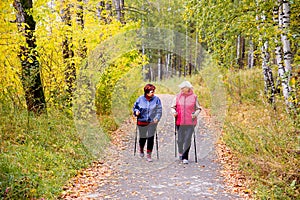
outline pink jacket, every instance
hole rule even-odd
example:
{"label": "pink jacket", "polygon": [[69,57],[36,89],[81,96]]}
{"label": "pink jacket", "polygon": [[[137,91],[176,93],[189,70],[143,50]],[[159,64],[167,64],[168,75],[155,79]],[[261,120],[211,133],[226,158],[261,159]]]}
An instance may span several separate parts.
{"label": "pink jacket", "polygon": [[175,105],[172,105],[172,107],[177,113],[178,114],[176,118],[176,125],[196,125],[197,123],[197,118],[193,119],[192,118],[192,113],[195,113],[196,117],[198,115],[201,109],[197,99],[197,96],[193,93],[192,89],[188,94],[180,93],[176,95],[176,100],[174,100]]}

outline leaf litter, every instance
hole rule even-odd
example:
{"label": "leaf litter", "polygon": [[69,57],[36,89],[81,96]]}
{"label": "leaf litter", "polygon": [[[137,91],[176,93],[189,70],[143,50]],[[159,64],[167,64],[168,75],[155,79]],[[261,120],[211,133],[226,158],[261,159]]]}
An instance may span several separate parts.
{"label": "leaf litter", "polygon": [[[189,165],[181,164],[174,156],[174,120],[169,117],[168,107],[164,107],[166,120],[160,122],[161,128],[159,131],[159,148],[160,159],[156,160],[155,144],[153,152],[154,162],[150,163],[143,159],[139,158],[137,150],[137,156],[133,156],[133,146],[135,126],[135,118],[126,120],[119,129],[111,134],[111,144],[102,160],[94,161],[90,167],[81,170],[63,187],[63,191],[59,198],[64,199],[147,199],[181,199],[187,198],[192,199],[206,198],[211,199],[252,199],[251,194],[251,190],[247,188],[247,181],[245,176],[238,170],[237,161],[232,155],[230,151],[225,144],[218,143],[212,147],[215,151],[205,156],[201,157],[201,149],[197,147],[200,160],[198,157],[198,163],[191,161]],[[213,126],[209,120],[210,118],[207,111],[202,113],[200,118],[204,121],[199,125],[201,130],[197,134],[197,146],[201,146],[211,139],[207,130],[212,128]],[[159,95],[164,105],[169,105],[173,97],[172,95]],[[192,144],[190,152],[190,159],[192,160],[194,151]],[[204,123],[206,127],[200,127]]]}

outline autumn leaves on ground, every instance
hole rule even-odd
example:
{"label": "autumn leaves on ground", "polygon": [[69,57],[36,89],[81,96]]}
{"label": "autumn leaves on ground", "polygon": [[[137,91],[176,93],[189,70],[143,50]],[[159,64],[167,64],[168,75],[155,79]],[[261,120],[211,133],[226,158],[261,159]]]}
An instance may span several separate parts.
{"label": "autumn leaves on ground", "polygon": [[[259,69],[242,73],[228,75],[227,80],[233,84],[227,87],[230,92],[228,104],[228,110],[222,133],[215,144],[216,152],[218,156],[217,163],[221,164],[219,171],[223,178],[224,186],[229,193],[238,195],[241,199],[261,198],[265,196],[271,196],[275,199],[295,199],[299,194],[299,189],[298,185],[299,175],[298,171],[299,167],[299,151],[293,138],[298,134],[294,122],[286,115],[282,114],[284,107],[280,107],[274,112],[272,107],[266,106],[262,96],[255,88],[261,87],[262,82],[255,79],[260,73]],[[104,159],[93,164],[96,168],[90,167],[86,170],[81,171],[80,174],[70,181],[68,185],[64,187],[64,191],[62,197],[68,198],[72,196],[76,198],[96,194],[90,191],[96,191],[104,185],[110,185],[112,180],[108,178],[113,175],[114,169]],[[122,127],[112,134],[112,143],[118,148],[123,150],[127,148],[120,136],[128,134],[128,129]],[[195,88],[195,91],[204,95],[199,95],[200,101],[204,105],[209,104],[208,98],[205,91],[204,84]],[[211,110],[207,110],[205,114],[209,120],[212,120]],[[193,83],[202,81],[200,77],[195,77]],[[276,196],[268,190],[278,190]],[[125,140],[126,144],[132,143],[132,140]],[[240,80],[247,80],[247,82],[240,82]],[[135,123],[130,120],[129,124]],[[87,182],[86,175],[90,181]],[[102,180],[100,184],[96,181]],[[271,140],[266,138],[272,138],[272,142]],[[108,195],[104,191],[104,195]]]}
{"label": "autumn leaves on ground", "polygon": [[[0,4],[0,199],[35,199],[80,198],[87,194],[91,197],[101,196],[103,188],[111,191],[118,188],[121,180],[115,179],[118,170],[114,170],[118,162],[109,162],[115,153],[127,151],[128,147],[122,144],[132,145],[132,138],[124,140],[117,136],[129,133],[115,119],[116,115],[128,118],[132,113],[126,112],[116,114],[111,110],[122,107],[131,110],[134,99],[144,91],[140,90],[145,82],[156,83],[161,94],[174,94],[178,88],[173,81],[180,78],[190,80],[201,104],[220,131],[215,145],[218,162],[208,156],[205,165],[188,164],[195,174],[178,178],[174,173],[169,183],[161,173],[161,185],[148,184],[146,190],[155,192],[159,196],[167,195],[162,190],[169,186],[185,187],[182,191],[201,196],[238,195],[242,198],[271,199],[299,199],[300,193],[299,131],[300,127],[300,69],[299,26],[300,1],[269,1],[263,0],[251,1],[149,0],[8,0],[2,0]],[[78,131],[76,109],[81,110],[82,117],[93,113],[101,124],[105,138],[110,137],[112,154],[104,153],[99,160],[90,152]],[[170,147],[162,152],[161,160],[152,164],[166,163],[175,173],[182,165],[168,162],[173,158]],[[226,184],[222,185],[215,174],[202,185],[197,181],[206,176],[205,171],[221,173]],[[160,144],[172,144],[167,131],[173,128],[169,123],[162,133]],[[207,129],[197,136],[200,151],[202,141],[208,141]],[[134,160],[141,170],[151,166]],[[121,170],[124,183],[132,178]],[[120,189],[127,195],[139,195],[138,190],[130,194]],[[119,164],[129,168],[133,162]],[[220,105],[227,105],[220,113]],[[181,172],[190,172],[183,168]]]}
{"label": "autumn leaves on ground", "polygon": [[[112,142],[106,151],[107,156],[103,159],[94,162],[89,168],[81,170],[63,189],[65,190],[60,197],[64,199],[88,199],[92,198],[101,199],[196,199],[206,198],[217,199],[251,199],[251,190],[247,187],[246,178],[237,168],[237,161],[233,159],[230,150],[224,145],[218,144],[216,153],[215,148],[216,133],[207,111],[203,108],[196,132],[198,155],[198,163],[194,162],[193,153],[192,149],[190,155],[191,160],[190,164],[185,166],[178,161],[174,156],[174,143],[172,128],[174,128],[172,115],[168,106],[173,97],[172,95],[159,95],[162,100],[164,111],[165,113],[161,122],[163,124],[158,128],[158,132],[160,151],[159,149],[160,158],[154,160],[154,163],[148,163],[133,155],[133,132],[135,124],[135,119],[128,120],[116,131],[111,134],[112,138]],[[222,166],[217,163],[225,164]],[[155,158],[156,152],[153,153]],[[176,177],[176,181],[172,180]],[[157,185],[150,187],[153,184]]]}
{"label": "autumn leaves on ground", "polygon": [[[3,189],[1,196],[5,199],[34,199],[38,196],[42,198],[54,199],[59,196],[63,198],[80,198],[98,196],[97,189],[114,183],[114,162],[110,163],[111,154],[104,155],[100,160],[96,160],[90,156],[79,139],[72,119],[59,112],[49,112],[47,116],[43,115],[38,117],[29,115],[25,112],[18,112],[2,107],[1,123],[1,169],[0,178],[5,181],[0,184]],[[256,91],[260,84],[255,77],[260,75],[259,69],[237,74],[232,73],[225,79],[233,84],[227,88],[229,92],[228,110],[225,123],[216,146],[220,168],[220,172],[223,176],[226,188],[230,194],[238,194],[242,198],[246,198],[272,195],[271,191],[278,190],[276,195],[283,197],[279,199],[293,199],[299,195],[298,181],[299,177],[299,153],[295,136],[299,133],[294,123],[284,113],[279,106],[275,113],[272,107],[266,106],[260,93]],[[115,127],[112,118],[107,118],[106,123],[107,132],[111,135],[112,153],[125,150],[128,148],[125,144],[133,145],[132,138],[125,137],[130,127],[134,125],[133,121],[126,122],[116,131],[107,127]],[[201,76],[195,76],[191,81],[195,87],[195,91],[199,96],[199,100],[204,108],[207,119],[213,119],[213,111],[207,109],[210,99],[206,94],[205,83],[197,85],[201,80]],[[209,194],[214,192],[213,187],[207,188]],[[175,163],[170,166],[181,166]],[[240,80],[247,80],[247,82],[240,82]],[[198,160],[201,168],[201,159]],[[192,184],[191,180],[187,182],[188,184]],[[168,123],[174,123],[170,119]],[[172,130],[171,126],[166,130]],[[164,141],[172,145],[174,143]],[[173,147],[169,149],[173,151]]]}

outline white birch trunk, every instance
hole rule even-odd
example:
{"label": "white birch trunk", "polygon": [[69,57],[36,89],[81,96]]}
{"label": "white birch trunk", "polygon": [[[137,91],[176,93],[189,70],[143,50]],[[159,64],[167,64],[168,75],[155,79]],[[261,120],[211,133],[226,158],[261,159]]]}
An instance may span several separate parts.
{"label": "white birch trunk", "polygon": [[117,20],[122,23],[122,13],[121,4],[120,0],[114,0],[115,8],[117,16]]}
{"label": "white birch trunk", "polygon": [[187,59],[188,57],[188,25],[186,21],[185,34],[185,40],[186,38],[185,43],[185,61],[183,67],[184,65],[184,77],[186,77],[187,73],[186,74],[186,69],[188,66],[187,67],[188,63]]}
{"label": "white birch trunk", "polygon": [[[281,45],[280,41],[277,40],[278,35],[275,39],[276,46],[275,51],[276,58],[276,62],[278,66],[278,74],[282,87],[283,95],[285,99],[286,102],[286,104],[289,97],[289,89],[286,75],[286,71],[283,62],[283,54]],[[277,11],[281,10],[281,6],[278,6],[280,7],[274,9],[273,12],[273,17],[275,24],[277,24],[280,30],[282,27],[282,15]],[[279,85],[278,83],[277,85]],[[280,12],[281,14],[281,11]],[[276,87],[277,89],[277,86]]]}
{"label": "white birch trunk", "polygon": [[[280,77],[283,91],[283,94],[287,108],[292,108],[293,104],[290,100],[291,92],[291,88],[289,84],[290,80],[291,72],[292,69],[291,64],[292,55],[289,41],[286,32],[289,27],[290,19],[290,15],[289,17],[290,10],[288,2],[286,1],[279,0],[278,3],[279,3],[279,7],[278,12],[279,10],[278,19],[278,23],[279,29],[283,30],[282,31],[280,36],[281,38],[282,47],[281,48],[280,43],[276,39],[277,44],[276,51],[276,58],[278,66],[278,73]],[[276,13],[273,14],[276,15]]]}
{"label": "white birch trunk", "polygon": [[292,58],[292,54],[290,45],[290,41],[288,39],[287,35],[287,31],[289,27],[290,23],[290,8],[289,3],[290,2],[286,1],[279,0],[280,3],[282,3],[282,12],[280,12],[280,15],[282,15],[282,29],[281,40],[283,45],[284,61],[286,72],[287,74],[288,72],[288,81],[290,78],[290,74],[292,69],[291,62]]}
{"label": "white birch trunk", "polygon": [[253,41],[251,36],[249,40],[249,44],[248,59],[248,68],[251,69],[254,67],[254,46]]}
{"label": "white birch trunk", "polygon": [[158,67],[157,72],[158,70],[157,75],[157,81],[161,81],[161,69],[162,71],[161,62],[161,53],[159,49],[158,51],[158,58],[157,69]]}
{"label": "white birch trunk", "polygon": [[273,78],[273,74],[272,70],[269,66],[270,56],[269,52],[269,48],[268,41],[265,41],[261,49],[262,53],[262,66],[264,78],[265,86],[265,91],[268,96],[270,103],[274,104],[275,102],[275,87]]}
{"label": "white birch trunk", "polygon": [[165,79],[167,79],[171,76],[169,76],[170,72],[169,73],[170,69],[170,60],[171,54],[169,53],[167,53],[165,59],[166,66],[165,64],[166,67],[164,68],[166,68],[165,73]]}
{"label": "white birch trunk", "polygon": [[154,81],[154,75],[152,65],[149,65],[150,77],[149,81],[150,79],[150,81]]}
{"label": "white birch trunk", "polygon": [[195,72],[198,71],[200,71],[200,64],[199,64],[197,59],[199,55],[197,54],[199,53],[198,50],[198,36],[197,25],[196,27],[196,31],[195,36],[196,34],[195,43],[195,50],[194,55],[195,53],[194,58],[195,67],[194,65]]}
{"label": "white birch trunk", "polygon": [[279,17],[282,19],[282,29],[281,40],[283,49],[284,69],[285,67],[286,84],[287,84],[285,94],[286,92],[286,96],[283,96],[286,98],[286,102],[289,108],[290,107],[292,106],[292,102],[289,101],[291,88],[290,87],[289,83],[290,83],[292,67],[291,63],[292,59],[292,53],[291,49],[290,42],[287,36],[287,29],[289,28],[290,24],[290,8],[289,3],[290,2],[286,1],[279,0],[279,3],[282,3],[282,12],[278,13],[283,17]]}
{"label": "white birch trunk", "polygon": [[[270,103],[274,104],[275,102],[275,87],[274,83],[272,70],[269,65],[270,56],[269,51],[269,47],[268,40],[261,39],[264,37],[262,35],[260,39],[261,40],[263,41],[263,44],[261,48],[262,64],[262,68],[264,77],[265,87],[265,92],[267,95],[269,99]],[[259,20],[261,19],[263,25],[266,18],[264,14],[262,14],[261,17],[262,18],[258,17],[255,19]],[[260,29],[259,25],[258,27],[258,31]],[[266,34],[265,32],[264,34]]]}
{"label": "white birch trunk", "polygon": [[[146,70],[146,66],[145,63],[142,67],[142,72],[143,80],[146,80],[146,72],[145,74]],[[143,57],[145,54],[145,48],[143,43],[142,45],[142,53]]]}

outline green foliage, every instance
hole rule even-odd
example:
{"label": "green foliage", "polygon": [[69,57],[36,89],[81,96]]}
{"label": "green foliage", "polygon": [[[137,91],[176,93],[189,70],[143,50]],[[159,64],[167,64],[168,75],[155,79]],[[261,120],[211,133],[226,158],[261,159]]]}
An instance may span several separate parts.
{"label": "green foliage", "polygon": [[181,32],[184,33],[186,28],[186,24],[185,20],[182,20],[184,12],[183,6],[185,2],[184,0],[162,1],[151,0],[146,2],[147,1],[134,0],[130,0],[126,2],[129,8],[135,8],[132,11],[127,13],[128,20],[140,21],[142,27],[159,27]]}
{"label": "green foliage", "polygon": [[0,118],[1,122],[0,127],[0,140],[1,144],[0,165],[0,185],[1,189],[0,194],[1,198],[8,199],[33,199],[40,198],[53,199],[61,192],[62,188],[66,181],[76,174],[77,170],[88,165],[92,158],[86,150],[78,136],[72,120],[66,117],[61,112],[51,112],[37,117],[27,114],[26,110],[21,109],[9,112],[9,108],[1,111]]}
{"label": "green foliage", "polygon": [[[137,23],[129,22],[123,25],[111,17],[109,25],[106,21],[97,17],[95,11],[99,1],[93,0],[84,5],[84,24],[85,28],[82,30],[76,22],[76,12],[77,6],[71,6],[70,13],[72,21],[72,26],[67,26],[61,21],[60,17],[61,9],[68,4],[77,5],[78,1],[74,0],[65,1],[65,3],[55,2],[51,8],[49,2],[42,0],[34,2],[32,13],[33,17],[37,23],[35,34],[37,47],[35,49],[39,55],[38,60],[40,64],[40,69],[42,77],[44,91],[48,108],[58,108],[63,109],[69,94],[65,92],[67,88],[65,73],[65,61],[63,57],[63,50],[62,44],[66,37],[71,38],[69,48],[74,52],[74,56],[69,61],[75,64],[76,71],[78,72],[81,66],[82,58],[79,51],[82,46],[82,41],[85,40],[85,44],[87,49],[87,53],[93,50],[98,45],[105,40],[116,34],[120,31],[135,28]],[[10,23],[16,18],[14,9],[10,2],[5,1],[1,3],[0,18],[2,22],[0,29],[0,37],[1,41],[0,50],[0,95],[7,96],[14,100],[16,104],[25,105],[22,83],[20,85],[21,66],[18,57],[20,46],[25,42],[23,36],[18,31],[16,23]]]}
{"label": "green foliage", "polygon": [[[207,49],[212,54],[213,58],[219,61],[219,65],[226,67],[237,66],[236,53],[237,37],[242,36],[246,38],[246,41],[252,40],[256,48],[256,55],[260,54],[261,41],[268,40],[270,49],[274,49],[276,45],[274,41],[279,32],[278,28],[274,24],[272,11],[274,7],[278,6],[276,1],[233,1],[229,0],[221,1],[200,1],[190,0],[186,2],[185,11],[186,20],[194,22],[195,29],[199,31],[199,42],[204,45]],[[299,11],[299,2],[293,1],[291,4],[291,25],[288,36],[295,51],[299,51],[298,50],[299,32],[296,27],[300,27],[297,18]],[[299,65],[297,52],[295,52],[296,62]],[[264,20],[260,19],[263,15],[267,18]],[[270,53],[272,57],[275,57],[274,53]],[[249,47],[250,46],[246,45],[246,52]]]}
{"label": "green foliage", "polygon": [[[127,95],[132,95],[130,89],[134,86],[139,87],[142,77],[141,68],[146,62],[142,55],[136,51],[132,51],[127,53],[120,58],[115,61],[115,63],[111,65],[107,68],[105,70],[101,76],[99,83],[97,87],[97,93],[95,101],[96,105],[97,113],[101,115],[108,115],[112,114],[113,109],[112,104],[115,103],[115,106],[122,105],[122,103],[116,101],[125,101],[131,97]],[[125,105],[125,108],[128,108],[128,105]],[[135,70],[135,68],[139,68],[139,70]],[[132,75],[134,71],[135,75]]]}
{"label": "green foliage", "polygon": [[[86,166],[92,159],[79,136],[71,118],[72,110],[63,108],[68,97],[66,91],[65,63],[63,56],[62,43],[65,37],[72,38],[70,49],[75,53],[70,62],[74,63],[78,73],[82,60],[78,52],[81,47],[81,40],[85,40],[88,53],[98,46],[101,42],[123,30],[136,28],[136,23],[129,22],[123,25],[111,17],[107,25],[105,20],[96,17],[95,12],[98,1],[93,0],[84,5],[84,16],[85,28],[81,29],[76,22],[76,6],[71,7],[70,12],[72,19],[72,26],[66,26],[60,19],[59,13],[65,5],[56,2],[49,8],[49,2],[40,0],[34,2],[32,13],[37,25],[35,33],[39,63],[47,104],[48,115],[44,114],[39,117],[27,116],[24,92],[20,81],[21,71],[21,66],[18,58],[19,48],[25,41],[18,31],[16,23],[11,23],[15,18],[15,12],[11,2],[5,1],[0,3],[0,18],[2,22],[0,29],[0,37],[1,41],[0,50],[0,129],[1,133],[0,178],[1,198],[10,199],[30,199],[41,198],[54,199],[56,195],[60,193],[61,187],[71,177],[75,174],[76,170]],[[101,125],[107,132],[115,130],[117,126],[110,117],[101,117]],[[140,61],[134,60],[137,53],[128,53],[129,61],[119,60],[124,63],[136,62],[140,65]],[[78,0],[71,0],[64,3],[76,5]],[[116,72],[117,79],[112,78],[113,82],[122,76]],[[129,67],[123,69],[117,68],[126,73]],[[132,63],[131,68],[136,65]]]}
{"label": "green foliage", "polygon": [[[98,18],[95,13],[99,0],[91,0],[84,4],[84,30],[76,22],[77,0],[68,0],[63,3],[55,1],[54,7],[48,7],[48,2],[43,0],[34,1],[32,13],[37,25],[35,33],[41,73],[47,103],[48,115],[44,114],[38,117],[27,114],[23,88],[20,81],[21,67],[18,57],[20,46],[25,43],[24,38],[18,31],[16,23],[11,23],[15,18],[15,12],[10,1],[2,1],[0,5],[0,42],[0,143],[0,177],[1,199],[32,199],[41,198],[54,199],[61,189],[62,185],[82,167],[86,166],[92,159],[76,132],[73,122],[68,116],[74,114],[69,110],[65,110],[64,103],[68,97],[66,92],[65,62],[63,58],[62,43],[65,37],[72,38],[70,48],[75,54],[70,60],[79,72],[83,58],[79,55],[83,39],[89,53],[102,42],[118,33],[142,26],[158,26],[181,32],[193,37],[197,35],[200,43],[204,45],[219,63],[229,69],[236,64],[236,41],[238,34],[252,39],[255,46],[259,46],[261,34],[270,41],[270,48],[274,47],[274,36],[279,33],[273,25],[271,13],[276,1],[259,1],[259,6],[252,1],[198,1],[194,0],[156,1],[139,1],[133,0],[125,2],[129,9],[135,7],[135,12],[126,13],[126,25],[121,24],[110,15],[110,11],[103,11],[102,18]],[[275,198],[281,199],[292,198],[299,194],[299,175],[297,175],[299,152],[297,145],[299,130],[299,116],[290,117],[285,114],[280,97],[276,113],[266,105],[262,97],[262,79],[259,71],[238,72],[232,71],[220,78],[215,67],[213,71],[202,71],[200,75],[190,78],[201,103],[205,108],[220,104],[213,97],[211,88],[215,88],[216,81],[222,78],[228,92],[229,112],[225,128],[225,140],[241,159],[243,169],[248,172],[256,182],[257,196],[262,199]],[[142,94],[143,85],[141,67],[148,62],[137,50],[119,56],[115,62],[105,69],[99,81],[96,98],[97,113],[100,114],[100,123],[105,133],[115,130],[121,122],[131,114],[131,108],[137,96]],[[291,27],[288,34],[291,44],[295,69],[299,69],[299,1],[291,1]],[[157,83],[157,92],[175,93],[179,89],[171,79],[167,84]],[[72,27],[65,25],[60,18],[61,9],[71,3],[70,11]],[[296,75],[291,80],[294,90],[295,102],[299,103],[299,80]],[[267,20],[262,23],[254,18],[263,14],[267,16]],[[208,79],[207,73],[211,73]]]}

